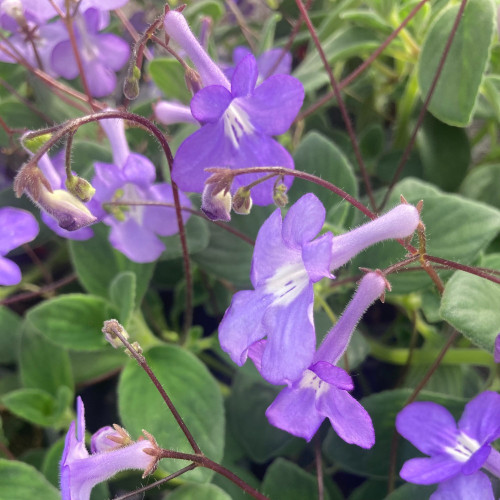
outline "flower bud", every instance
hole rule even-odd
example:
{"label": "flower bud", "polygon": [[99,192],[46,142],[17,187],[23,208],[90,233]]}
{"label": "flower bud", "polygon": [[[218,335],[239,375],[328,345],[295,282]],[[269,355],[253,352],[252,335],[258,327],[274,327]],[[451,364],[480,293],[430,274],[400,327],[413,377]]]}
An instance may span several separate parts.
{"label": "flower bud", "polygon": [[139,81],[141,77],[141,72],[139,68],[134,64],[128,73],[124,81],[123,92],[126,98],[130,100],[134,100],[138,97],[140,88],[139,87]]}
{"label": "flower bud", "polygon": [[240,187],[235,194],[232,201],[232,207],[235,212],[242,215],[246,215],[249,214],[253,204],[251,196],[250,190],[246,189],[247,188]]}
{"label": "flower bud", "polygon": [[273,190],[273,200],[276,206],[281,208],[285,207],[288,203],[287,188],[285,184],[281,183],[276,185],[275,186]]}
{"label": "flower bud", "polygon": [[52,138],[52,133],[45,133],[32,138],[26,139],[21,139],[22,144],[29,152],[33,153],[37,153],[40,148],[48,141]]}
{"label": "flower bud", "polygon": [[86,180],[77,176],[72,176],[67,178],[65,182],[66,187],[69,192],[85,203],[90,201],[95,193],[95,188]]}
{"label": "flower bud", "polygon": [[129,336],[127,332],[119,322],[115,319],[111,319],[104,322],[103,326],[102,331],[105,335],[105,339],[115,348],[123,347],[123,344],[117,333],[121,334],[124,338],[128,340]]}
{"label": "flower bud", "polygon": [[214,183],[212,184],[206,184],[202,194],[202,203],[201,210],[210,220],[214,220],[230,221],[231,219],[230,213],[232,204],[232,195],[228,189],[219,189],[218,184]]}

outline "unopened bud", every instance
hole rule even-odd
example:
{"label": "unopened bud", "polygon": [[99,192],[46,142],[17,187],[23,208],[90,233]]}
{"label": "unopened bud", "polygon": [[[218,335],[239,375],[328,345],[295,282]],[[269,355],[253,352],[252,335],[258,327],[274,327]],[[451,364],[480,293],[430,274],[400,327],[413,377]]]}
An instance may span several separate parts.
{"label": "unopened bud", "polygon": [[185,80],[187,87],[192,94],[193,95],[197,93],[203,86],[201,78],[197,71],[191,68],[187,68],[185,72]]}
{"label": "unopened bud", "polygon": [[202,194],[202,202],[201,211],[211,220],[215,220],[230,221],[231,219],[230,213],[232,204],[232,196],[229,190],[223,189],[222,190],[218,189],[218,184],[206,184]]}
{"label": "unopened bud", "polygon": [[52,138],[52,133],[45,133],[47,134],[42,134],[32,138],[22,140],[24,147],[29,151],[33,153],[37,153],[40,148],[48,141]]}
{"label": "unopened bud", "polygon": [[110,320],[104,321],[102,331],[105,335],[105,339],[115,348],[123,347],[123,343],[119,337],[118,334],[128,340],[129,336],[127,332],[119,322],[115,318]]}
{"label": "unopened bud", "polygon": [[243,187],[240,187],[237,191],[233,197],[232,203],[232,207],[235,212],[242,215],[246,215],[250,213],[253,204],[251,196],[250,190]]}
{"label": "unopened bud", "polygon": [[123,93],[127,99],[132,100],[136,99],[138,97],[140,88],[139,87],[139,81],[141,77],[141,72],[139,68],[135,65],[129,71],[124,81]]}
{"label": "unopened bud", "polygon": [[281,208],[285,207],[288,203],[287,189],[286,185],[285,185],[281,183],[277,185],[276,184],[273,190],[273,200],[276,206],[280,207]]}
{"label": "unopened bud", "polygon": [[[142,354],[143,350],[139,343],[136,341],[132,343],[131,346],[136,353],[138,354]],[[133,354],[127,349],[125,351],[126,355],[132,359],[134,358]]]}
{"label": "unopened bud", "polygon": [[85,203],[89,202],[92,198],[95,193],[95,188],[86,180],[77,176],[72,176],[67,178],[65,182],[66,187],[69,192]]}

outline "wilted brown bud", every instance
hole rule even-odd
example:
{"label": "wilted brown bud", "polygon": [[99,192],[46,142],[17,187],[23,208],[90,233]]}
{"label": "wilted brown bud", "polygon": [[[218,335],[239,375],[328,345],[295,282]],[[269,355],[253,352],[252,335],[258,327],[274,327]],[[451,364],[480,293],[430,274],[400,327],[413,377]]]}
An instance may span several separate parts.
{"label": "wilted brown bud", "polygon": [[250,213],[253,204],[251,196],[250,190],[243,187],[240,187],[237,191],[233,197],[232,203],[232,207],[235,212],[242,215],[246,215]]}
{"label": "wilted brown bud", "polygon": [[273,200],[276,206],[282,208],[284,207],[288,204],[287,187],[282,183],[275,185],[273,191]]}

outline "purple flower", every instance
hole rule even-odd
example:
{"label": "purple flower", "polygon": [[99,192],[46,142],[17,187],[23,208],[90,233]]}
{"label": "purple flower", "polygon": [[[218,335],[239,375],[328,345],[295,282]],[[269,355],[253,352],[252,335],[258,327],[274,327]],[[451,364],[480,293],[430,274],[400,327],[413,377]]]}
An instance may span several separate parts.
{"label": "purple flower", "polygon": [[[82,13],[77,13],[74,19],[75,34],[82,63],[91,94],[96,97],[102,97],[112,93],[116,86],[116,77],[115,72],[119,70],[127,63],[130,53],[129,45],[119,37],[113,34],[100,34],[99,30],[103,28],[101,12],[96,8],[89,8]],[[61,76],[68,79],[77,78],[79,71],[71,44],[67,37],[55,46],[52,52],[51,59],[52,68]]]}
{"label": "purple flower", "polygon": [[407,204],[398,206],[383,216],[343,235],[333,237],[329,232],[314,240],[325,220],[325,208],[313,194],[306,194],[291,206],[283,222],[279,208],[268,218],[259,231],[257,238],[252,262],[251,281],[255,291],[237,291],[219,327],[219,338],[222,349],[230,354],[233,361],[241,366],[246,360],[252,345],[267,336],[267,341],[261,364],[261,375],[272,384],[290,383],[300,378],[303,372],[311,363],[314,355],[316,340],[312,311],[314,297],[312,284],[325,277],[333,278],[331,271],[341,266],[365,248],[384,239],[407,237],[412,234],[419,222],[419,215],[416,208]]}
{"label": "purple flower", "polygon": [[[363,277],[355,294],[342,315],[326,337],[314,356],[312,364],[305,370],[300,378],[281,391],[275,400],[266,411],[266,415],[272,425],[309,441],[314,435],[324,419],[329,418],[333,428],[345,442],[367,448],[373,446],[375,439],[374,431],[370,416],[362,406],[348,392],[355,387],[349,374],[336,365],[346,350],[355,327],[366,310],[385,290],[387,284],[383,275],[378,272],[369,272]],[[261,344],[252,348],[250,356],[259,369]]]}
{"label": "purple flower", "polygon": [[56,12],[49,1],[33,0],[0,0],[0,28],[13,32],[19,31],[19,24],[15,18],[23,17],[26,21],[32,25],[42,25],[51,18],[56,16]]}
{"label": "purple flower", "polygon": [[500,437],[500,394],[488,391],[480,394],[467,404],[463,414],[457,425],[453,417],[445,407],[432,402],[413,402],[399,413],[396,419],[396,428],[401,435],[408,440],[421,452],[427,454],[429,458],[416,458],[406,461],[400,472],[401,478],[413,483],[426,485],[440,483],[435,493],[431,496],[431,500],[461,499],[494,500],[493,492],[488,477],[479,469],[483,468],[500,478],[500,453],[491,447],[491,443]]}
{"label": "purple flower", "polygon": [[85,444],[85,421],[83,401],[78,396],[77,403],[77,423],[72,422],[66,437],[65,446],[60,464],[60,481],[62,500],[89,500],[93,487],[99,483],[107,480],[120,471],[134,469],[144,470],[144,476],[155,470],[156,460],[153,456],[146,454],[145,450],[155,448],[155,444],[146,439],[133,442],[125,431],[118,426],[101,428],[92,438],[92,454],[88,453]]}
{"label": "purple flower", "polygon": [[[111,244],[131,260],[137,262],[151,262],[157,259],[165,249],[165,244],[157,237],[173,235],[179,231],[174,208],[169,207],[140,205],[141,202],[151,202],[174,203],[172,187],[165,183],[153,185],[156,175],[155,166],[144,156],[129,152],[122,120],[111,119],[100,121],[110,140],[113,154],[114,164],[95,162],[96,174],[92,182],[96,190],[95,196],[89,204],[95,214],[111,227],[110,240]],[[121,200],[139,204],[137,205],[115,206],[108,209],[102,204]],[[181,205],[191,207],[190,201],[183,193],[179,193]],[[183,217],[184,222],[190,217],[184,210]]]}
{"label": "purple flower", "polygon": [[39,229],[38,224],[34,216],[29,212],[19,209],[11,207],[0,208],[0,226],[2,229],[0,233],[0,285],[5,286],[18,284],[21,280],[21,272],[17,264],[5,257],[10,251],[23,244],[31,241],[37,236]]}
{"label": "purple flower", "polygon": [[[62,151],[51,159],[48,154],[44,154],[39,160],[38,165],[53,190],[61,189],[65,189],[64,177],[65,179],[64,154]],[[41,211],[41,217],[44,223],[53,231],[60,236],[69,239],[81,241],[89,239],[93,236],[93,230],[89,227],[83,227],[74,231],[69,231],[59,226],[56,220],[45,212]]]}
{"label": "purple flower", "polygon": [[[165,17],[165,32],[185,50],[196,67],[204,85],[194,96],[191,102],[191,115],[203,126],[180,145],[175,158],[172,179],[185,191],[203,192],[204,182],[210,175],[203,170],[209,167],[223,166],[233,168],[256,166],[280,166],[293,168],[293,161],[289,153],[270,136],[286,133],[303,103],[304,93],[302,85],[297,79],[287,75],[274,75],[257,87],[258,70],[255,58],[251,54],[243,58],[235,69],[231,82],[227,80],[220,68],[212,61],[192,34],[182,14],[171,10]],[[270,179],[251,190],[254,204],[265,205],[272,203],[272,188],[274,181]],[[233,192],[261,177],[261,173],[237,176],[233,185]],[[290,185],[293,179],[285,178],[285,184]]]}

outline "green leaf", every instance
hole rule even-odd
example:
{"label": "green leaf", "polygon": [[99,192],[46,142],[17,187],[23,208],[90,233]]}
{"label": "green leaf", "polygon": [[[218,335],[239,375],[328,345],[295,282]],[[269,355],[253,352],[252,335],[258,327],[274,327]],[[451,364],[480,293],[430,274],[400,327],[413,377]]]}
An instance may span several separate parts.
{"label": "green leaf", "polygon": [[135,273],[137,280],[136,287],[136,305],[140,304],[152,276],[155,265],[154,263],[141,264],[133,262],[112,247],[108,240],[108,228],[102,224],[93,227],[94,237],[85,241],[69,241],[71,257],[80,282],[88,292],[107,298],[110,284],[118,273],[125,271],[131,271]]}
{"label": "green leaf", "polygon": [[20,337],[20,332],[21,320],[19,316],[6,307],[0,305],[0,364],[4,364],[13,363],[17,358],[17,354]]}
{"label": "green leaf", "polygon": [[191,97],[190,93],[187,88],[184,76],[184,70],[182,66],[177,60],[170,58],[155,58],[149,63],[148,72],[156,85],[164,94],[169,99],[175,99],[184,102],[189,102]]}
{"label": "green leaf", "polygon": [[22,334],[20,352],[20,369],[22,382],[25,388],[41,389],[54,396],[57,396],[59,387],[63,385],[69,388],[72,392],[74,388],[73,376],[69,356],[66,350],[53,343],[48,340],[34,329],[26,325]]}
{"label": "green leaf", "polygon": [[27,315],[27,321],[39,330],[43,335],[56,344],[70,349],[86,351],[100,350],[107,345],[106,341],[101,331],[104,321],[115,315],[108,302],[100,297],[82,294],[67,294],[44,302],[30,310]]}
{"label": "green leaf", "polygon": [[273,402],[280,390],[260,379],[251,377],[239,372],[235,378],[233,384],[231,394],[228,400],[228,422],[235,437],[243,447],[250,458],[257,463],[263,463],[283,452],[283,448],[296,444],[302,444],[298,439],[283,431],[272,426],[264,415],[268,406]]}
{"label": "green leaf", "polygon": [[[336,32],[325,40],[321,40],[323,49],[331,67],[336,62],[340,60],[345,60],[351,57],[355,56],[359,57],[376,49],[381,43],[371,30],[359,27],[349,27]],[[303,83],[306,93],[309,93],[324,85],[329,83],[328,77],[323,68],[323,64],[316,50],[313,49],[308,52],[308,55],[292,74]]]}
{"label": "green leaf", "polygon": [[466,177],[460,189],[461,194],[469,198],[486,203],[500,209],[500,199],[498,186],[500,186],[500,164],[493,164],[475,167]]}
{"label": "green leaf", "polygon": [[[207,221],[200,217],[192,215],[185,225],[185,229],[188,249],[190,255],[200,252],[206,248],[209,243],[210,235],[209,224]],[[160,238],[165,244],[166,249],[161,256],[160,260],[176,259],[183,255],[179,234]]]}
{"label": "green leaf", "polygon": [[[399,203],[399,197],[401,193],[410,203],[415,204],[420,200],[424,201],[421,217],[426,227],[427,254],[469,265],[500,231],[500,211],[483,204],[469,200],[457,195],[445,194],[431,185],[415,179],[405,179],[395,187],[386,209]],[[398,243],[391,241],[371,247],[354,259],[353,267],[384,268],[404,258],[405,251]],[[402,275],[391,275],[389,279],[395,293],[409,293],[433,284],[425,272],[413,272]],[[451,273],[439,271],[444,278]]]}
{"label": "green leaf", "polygon": [[[272,500],[301,500],[318,498],[318,482],[316,477],[306,472],[300,466],[281,458],[277,458],[267,470],[262,485],[262,492]],[[325,489],[324,494],[325,500],[329,500],[330,496]]]}
{"label": "green leaf", "polygon": [[73,396],[72,390],[65,386],[61,386],[58,391],[57,397],[55,397],[45,391],[38,389],[20,389],[9,393],[3,396],[1,400],[3,405],[11,412],[16,415],[37,425],[48,427],[58,427],[62,422],[63,415],[71,403]]}
{"label": "green leaf", "polygon": [[186,484],[176,489],[168,495],[169,500],[231,500],[231,498],[224,490],[213,484]]}
{"label": "green leaf", "polygon": [[[212,273],[219,278],[223,278],[240,287],[250,287],[249,279],[251,262],[254,246],[212,223],[209,224],[210,238],[208,247],[203,251],[192,256],[193,260],[203,269]],[[254,207],[250,216],[238,215],[233,215],[230,225],[251,239],[255,238],[260,227],[270,214],[272,209],[268,207]]]}
{"label": "green leaf", "polygon": [[[440,311],[441,317],[462,333],[474,344],[493,353],[496,336],[500,333],[500,311],[498,307],[500,303],[500,285],[474,275],[458,270],[447,283],[442,299]],[[500,254],[491,254],[484,258],[480,266],[500,270]]]}
{"label": "green leaf", "polygon": [[71,364],[76,384],[81,384],[96,379],[104,378],[103,376],[111,374],[118,371],[125,363],[127,359],[126,355],[121,350],[109,349],[97,352],[79,352],[75,351],[70,353]]}
{"label": "green leaf", "polygon": [[419,132],[417,138],[417,142],[426,180],[433,183],[440,188],[447,191],[455,191],[458,187],[466,174],[471,158],[470,144],[465,130],[447,125],[438,120],[428,113]]}
{"label": "green leaf", "polygon": [[[496,15],[496,6],[492,0],[469,0],[466,6],[429,106],[429,111],[442,121],[455,126],[466,126],[470,123],[483,76],[489,57],[490,46],[493,38]],[[418,69],[418,80],[422,99],[428,94],[459,9],[458,4],[444,10],[439,14],[430,28],[423,43]]]}
{"label": "green leaf", "polygon": [[120,322],[126,327],[134,310],[136,290],[136,276],[134,272],[129,271],[125,271],[118,274],[114,279],[110,285],[109,293],[110,299],[113,304],[119,311],[118,317]]}
{"label": "green leaf", "polygon": [[47,451],[44,458],[41,469],[44,475],[54,486],[59,487],[59,477],[60,475],[59,466],[65,445],[65,437],[62,437],[55,442]]}
{"label": "green leaf", "polygon": [[[389,470],[389,457],[391,453],[391,445],[395,430],[395,418],[411,394],[412,390],[400,390],[386,391],[364,398],[360,402],[372,418],[376,437],[376,443],[369,451],[346,443],[331,429],[328,434],[323,446],[323,450],[328,458],[343,469],[358,475],[376,478],[386,478]],[[449,397],[429,392],[423,391],[417,398],[422,401],[433,401],[446,407],[455,417],[459,417],[463,410],[466,401],[461,399]],[[400,470],[402,465],[405,461],[418,455],[416,449],[407,441],[400,439],[398,449],[398,458],[396,470]]]}
{"label": "green leaf", "polygon": [[193,19],[196,17],[204,16],[211,17],[215,21],[222,17],[226,11],[226,10],[222,2],[215,0],[202,0],[189,4],[184,13],[189,20]]}
{"label": "green leaf", "polygon": [[55,500],[60,500],[60,492],[46,480],[44,476],[33,467],[23,463],[10,460],[0,459],[0,476],[2,479],[0,482],[0,498],[7,500],[21,500],[32,499]]}
{"label": "green leaf", "polygon": [[426,486],[408,483],[407,483],[397,489],[384,499],[387,500],[421,500],[425,498],[430,498],[433,492],[436,490],[437,486],[435,485]]}
{"label": "green leaf", "polygon": [[[223,455],[225,422],[222,397],[218,385],[206,367],[194,356],[181,348],[173,346],[152,347],[146,355],[149,366],[156,375],[204,453],[213,460],[220,461]],[[185,452],[192,452],[187,440],[172,416],[157,390],[143,370],[131,361],[123,371],[120,379],[118,392],[119,411],[125,427],[134,437],[139,437],[143,428],[151,433],[162,447]],[[200,468],[189,473],[189,479],[198,482],[205,482],[214,474],[210,470]],[[182,461],[164,460],[158,465],[163,471],[171,473],[188,464]]]}
{"label": "green leaf", "polygon": [[[311,132],[302,140],[294,155],[294,160],[297,170],[308,172],[334,184],[354,196],[358,196],[357,183],[352,167],[347,159],[335,145],[323,136],[315,132]],[[296,201],[299,197],[308,192],[314,193],[322,202],[328,212],[328,220],[333,222],[336,226],[341,227],[347,216],[352,209],[351,205],[328,190],[318,185],[296,178],[289,192],[290,204]]]}

